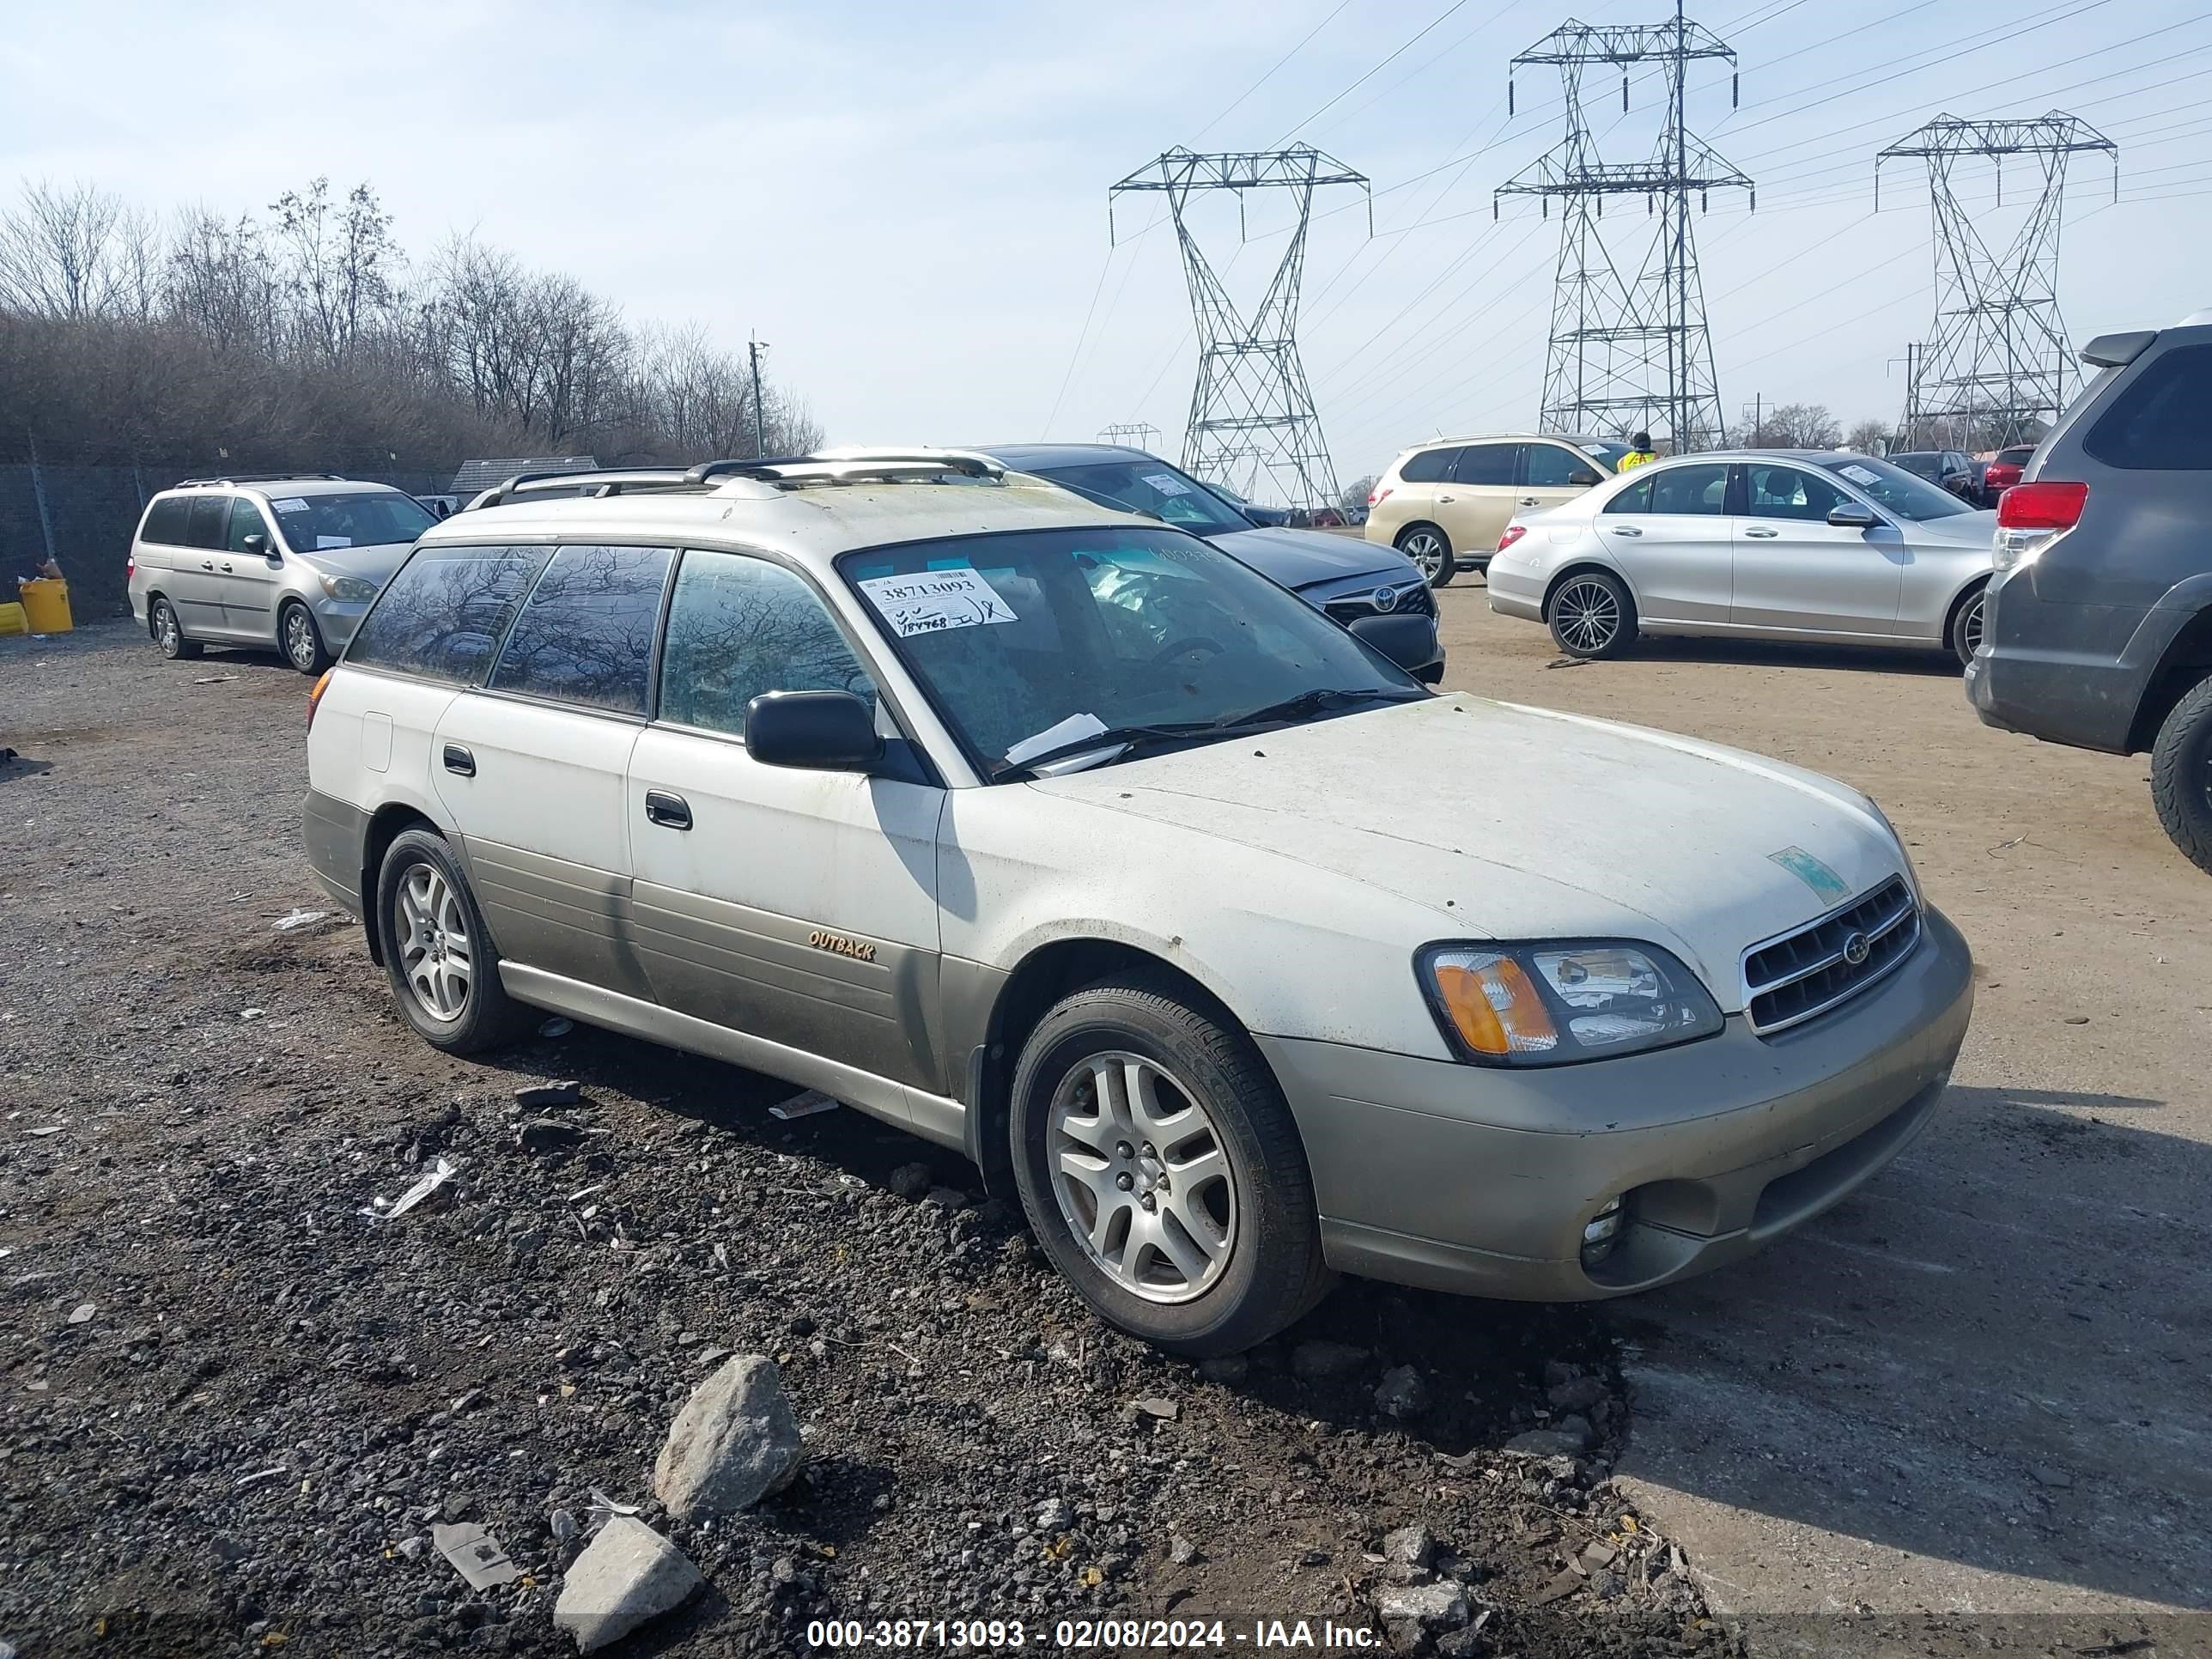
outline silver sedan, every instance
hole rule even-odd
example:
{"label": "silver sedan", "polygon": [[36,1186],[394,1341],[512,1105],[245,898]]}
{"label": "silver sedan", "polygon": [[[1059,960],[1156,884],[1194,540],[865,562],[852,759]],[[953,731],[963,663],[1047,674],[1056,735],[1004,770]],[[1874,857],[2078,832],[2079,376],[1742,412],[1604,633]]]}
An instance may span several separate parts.
{"label": "silver sedan", "polygon": [[1881,459],[1840,452],[1734,452],[1681,457],[1636,468],[1559,507],[1518,515],[1506,529],[1488,570],[1490,605],[1498,613],[1547,623],[1561,650],[1583,659],[1620,656],[1643,634],[1702,635],[1923,647],[1971,660],[1982,639],[1984,588],[1991,570],[1995,514],[1971,509],[1952,495]]}

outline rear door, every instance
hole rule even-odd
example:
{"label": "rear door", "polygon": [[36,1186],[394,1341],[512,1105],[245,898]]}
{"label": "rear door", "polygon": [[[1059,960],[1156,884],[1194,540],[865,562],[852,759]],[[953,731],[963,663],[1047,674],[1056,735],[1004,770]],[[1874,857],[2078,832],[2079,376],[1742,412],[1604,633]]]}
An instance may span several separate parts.
{"label": "rear door", "polygon": [[[811,582],[783,565],[745,553],[685,550],[670,605],[656,716],[631,755],[623,809],[635,852],[634,922],[637,951],[654,994],[667,1007],[776,1046],[939,1096],[951,1091],[933,1040],[939,947],[935,843],[945,794],[918,764],[884,711],[878,715],[898,761],[879,775],[805,770],[757,763],[743,744],[748,704],[773,690],[849,690],[875,703],[877,685]],[[899,1115],[905,1101],[878,1091],[868,1103]]]}
{"label": "rear door", "polygon": [[234,636],[225,608],[225,580],[219,566],[229,559],[225,550],[229,495],[212,491],[191,495],[184,533],[185,546],[173,552],[174,577],[173,594],[185,632],[195,637],[226,639]]}
{"label": "rear door", "polygon": [[626,938],[630,888],[629,826],[623,809],[626,769],[646,717],[651,665],[672,550],[666,548],[567,544],[556,550],[516,616],[485,685],[456,696],[438,724],[430,752],[434,785],[463,837],[472,886],[491,933],[506,960],[643,1000],[650,995]]}
{"label": "rear door", "polygon": [[1486,442],[1467,445],[1459,450],[1449,481],[1437,485],[1436,520],[1449,538],[1455,554],[1465,559],[1486,560],[1493,551],[1515,509],[1522,445],[1516,442]]}
{"label": "rear door", "polygon": [[1833,481],[1814,469],[1778,463],[1740,463],[1744,479],[1741,515],[1736,521],[1731,620],[1739,627],[1776,632],[1812,631],[1857,637],[1895,635],[1906,553],[1902,534],[1886,520],[1869,529],[1830,526],[1826,515],[1838,504],[1859,504]]}
{"label": "rear door", "polygon": [[[228,510],[223,548],[217,559],[226,623],[234,635],[269,641],[276,639],[275,605],[283,572],[283,553],[258,502],[242,494],[232,498]],[[246,539],[257,535],[262,538],[259,552],[247,548]]]}
{"label": "rear door", "polygon": [[1635,592],[1640,618],[1650,623],[1728,627],[1732,586],[1733,522],[1729,512],[1729,466],[1725,463],[1694,463],[1636,468],[1634,482],[1612,495],[1595,519],[1600,540],[1614,554]]}

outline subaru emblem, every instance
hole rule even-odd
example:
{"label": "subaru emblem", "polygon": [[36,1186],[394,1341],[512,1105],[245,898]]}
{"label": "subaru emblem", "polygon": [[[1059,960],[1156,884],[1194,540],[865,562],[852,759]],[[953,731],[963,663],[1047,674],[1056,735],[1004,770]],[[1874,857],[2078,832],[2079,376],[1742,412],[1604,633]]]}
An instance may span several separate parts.
{"label": "subaru emblem", "polygon": [[1854,967],[1863,966],[1869,957],[1872,942],[1863,932],[1852,932],[1844,940],[1842,948],[1843,959],[1849,965]]}
{"label": "subaru emblem", "polygon": [[1393,611],[1397,601],[1397,592],[1394,588],[1386,586],[1376,588],[1371,596],[1373,604],[1378,611],[1388,612]]}

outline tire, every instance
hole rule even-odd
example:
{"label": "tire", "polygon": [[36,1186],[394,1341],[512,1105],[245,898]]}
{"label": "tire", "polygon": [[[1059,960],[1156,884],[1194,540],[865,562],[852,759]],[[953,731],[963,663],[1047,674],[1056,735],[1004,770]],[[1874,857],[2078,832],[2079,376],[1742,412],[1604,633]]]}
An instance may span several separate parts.
{"label": "tire", "polygon": [[1412,562],[1434,589],[1448,586],[1457,574],[1457,562],[1447,535],[1437,526],[1425,522],[1409,526],[1401,532],[1394,545]]}
{"label": "tire", "polygon": [[1962,666],[1972,663],[1984,635],[1987,602],[1987,586],[1984,583],[1973,588],[1959,601],[1947,632],[1951,648]]}
{"label": "tire", "polygon": [[1586,659],[1615,659],[1626,653],[1637,639],[1637,622],[1633,599],[1620,578],[1602,570],[1581,570],[1571,575],[1554,592],[1547,605],[1547,620],[1558,647],[1568,655]]}
{"label": "tire", "polygon": [[2212,678],[2206,678],[2185,695],[2162,722],[2153,746],[2151,794],[2161,823],[2175,847],[2201,869],[2212,874]]}
{"label": "tire", "polygon": [[[498,976],[498,957],[465,877],[443,838],[420,829],[404,831],[392,841],[378,874],[376,923],[388,979],[401,1016],[430,1045],[451,1054],[476,1054],[514,1040],[526,1024],[527,1012],[507,995]],[[453,948],[457,937],[461,951],[457,963]]]}
{"label": "tire", "polygon": [[280,606],[277,631],[280,651],[290,665],[307,676],[319,675],[332,661],[311,610],[305,605],[295,600]]}
{"label": "tire", "polygon": [[170,602],[164,597],[156,596],[152,599],[149,613],[149,632],[164,658],[171,660],[198,659],[203,655],[204,647],[201,642],[189,640],[183,635],[180,620]]}
{"label": "tire", "polygon": [[[1276,1334],[1311,1308],[1334,1281],[1322,1258],[1316,1206],[1302,1146],[1282,1094],[1246,1035],[1214,1014],[1197,1009],[1164,977],[1137,975],[1111,978],[1070,994],[1043,1016],[1024,1046],[1014,1076],[1010,1129],[1017,1186],[1030,1225],[1047,1255],[1095,1312],[1111,1325],[1168,1351],[1200,1358],[1237,1353]],[[1207,1171],[1176,1187],[1167,1180],[1194,1164]]]}

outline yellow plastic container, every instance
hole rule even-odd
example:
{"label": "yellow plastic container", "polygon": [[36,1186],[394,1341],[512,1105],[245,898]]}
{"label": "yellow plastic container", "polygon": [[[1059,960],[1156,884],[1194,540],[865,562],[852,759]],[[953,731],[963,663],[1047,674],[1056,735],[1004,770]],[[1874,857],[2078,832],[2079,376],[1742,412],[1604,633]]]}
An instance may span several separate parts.
{"label": "yellow plastic container", "polygon": [[30,632],[42,635],[64,633],[73,630],[73,622],[65,580],[40,578],[19,580],[19,592]]}
{"label": "yellow plastic container", "polygon": [[16,602],[0,604],[0,637],[24,635],[28,632],[27,620],[23,606]]}

